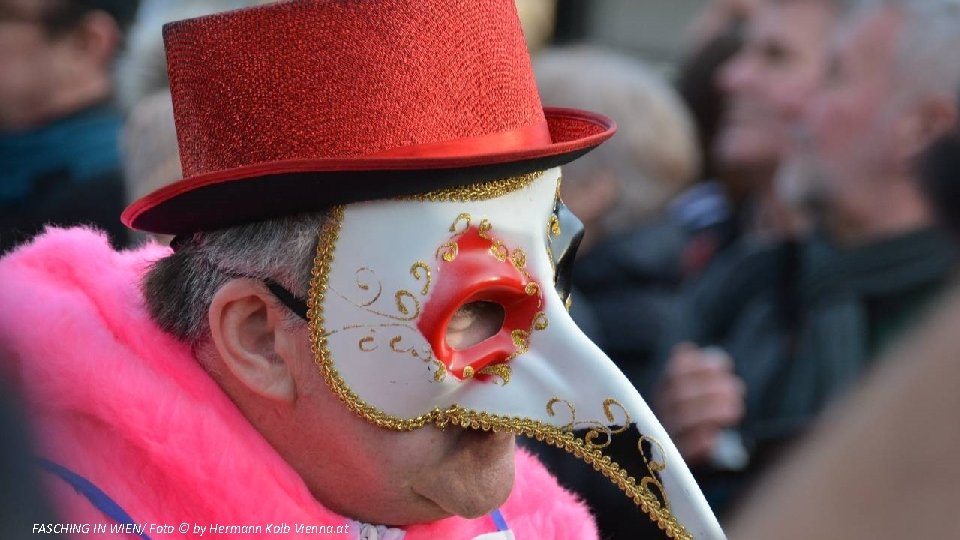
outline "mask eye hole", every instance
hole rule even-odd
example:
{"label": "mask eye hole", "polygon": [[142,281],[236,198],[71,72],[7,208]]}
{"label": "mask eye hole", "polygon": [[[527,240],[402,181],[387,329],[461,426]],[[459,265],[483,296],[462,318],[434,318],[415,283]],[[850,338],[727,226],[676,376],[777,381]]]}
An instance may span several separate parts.
{"label": "mask eye hole", "polygon": [[454,313],[446,327],[446,339],[448,346],[455,350],[464,350],[478,344],[500,332],[504,322],[506,314],[504,308],[498,303],[486,301],[473,301],[463,305]]}

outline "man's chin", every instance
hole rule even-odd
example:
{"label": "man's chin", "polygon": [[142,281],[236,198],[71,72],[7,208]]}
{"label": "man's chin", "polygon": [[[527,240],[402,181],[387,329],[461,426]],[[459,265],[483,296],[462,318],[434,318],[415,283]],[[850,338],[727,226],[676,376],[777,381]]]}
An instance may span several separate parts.
{"label": "man's chin", "polygon": [[780,160],[780,150],[771,141],[769,132],[765,133],[761,130],[745,126],[741,127],[729,128],[722,133],[717,149],[717,158],[731,169],[751,169]]}
{"label": "man's chin", "polygon": [[458,444],[447,460],[430,473],[427,479],[413,488],[415,492],[432,502],[448,514],[471,519],[486,515],[503,504],[512,492],[515,471],[514,466],[515,438],[513,434],[465,430],[458,438]]}
{"label": "man's chin", "polygon": [[506,502],[512,490],[513,480],[512,475],[510,481],[502,483],[503,489],[487,490],[462,493],[460,497],[450,497],[445,499],[443,503],[435,503],[451,516],[457,516],[468,519],[475,519],[486,515],[494,511]]}

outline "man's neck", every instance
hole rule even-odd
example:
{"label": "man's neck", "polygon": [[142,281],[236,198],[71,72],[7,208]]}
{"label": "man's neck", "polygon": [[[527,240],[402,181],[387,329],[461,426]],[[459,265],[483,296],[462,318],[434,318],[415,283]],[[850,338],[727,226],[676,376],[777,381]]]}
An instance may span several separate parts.
{"label": "man's neck", "polygon": [[916,179],[905,179],[897,182],[879,187],[869,199],[859,200],[849,209],[837,209],[826,217],[824,225],[829,236],[838,245],[848,247],[863,245],[882,239],[896,236],[930,226],[932,222],[932,215],[929,207],[918,190]]}

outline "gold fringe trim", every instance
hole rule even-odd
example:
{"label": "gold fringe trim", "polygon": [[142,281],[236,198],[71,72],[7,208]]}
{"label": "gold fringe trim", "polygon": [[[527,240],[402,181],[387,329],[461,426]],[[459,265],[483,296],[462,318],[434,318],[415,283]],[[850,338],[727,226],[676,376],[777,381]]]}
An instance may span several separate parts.
{"label": "gold fringe trim", "polygon": [[394,200],[411,201],[440,202],[461,202],[484,201],[504,196],[527,187],[544,175],[546,171],[540,171],[508,178],[482,182],[460,187],[441,189],[422,194],[399,197]]}

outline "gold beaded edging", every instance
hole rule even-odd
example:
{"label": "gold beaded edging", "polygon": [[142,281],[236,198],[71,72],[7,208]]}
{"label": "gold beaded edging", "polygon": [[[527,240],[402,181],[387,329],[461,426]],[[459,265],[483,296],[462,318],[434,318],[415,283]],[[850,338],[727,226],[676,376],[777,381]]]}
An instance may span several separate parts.
{"label": "gold beaded edging", "polygon": [[527,187],[544,175],[546,171],[539,171],[531,173],[502,179],[476,183],[460,187],[441,189],[417,195],[399,197],[394,200],[411,201],[440,202],[461,202],[484,201],[500,197]]}
{"label": "gold beaded edging", "polygon": [[645,486],[642,478],[640,483],[618,464],[602,453],[599,446],[566,430],[535,420],[517,417],[508,417],[470,410],[454,405],[446,409],[435,409],[426,414],[407,419],[396,417],[383,412],[363,401],[345,382],[333,364],[324,331],[323,304],[329,281],[329,271],[335,258],[334,254],[344,218],[345,206],[333,207],[321,228],[317,252],[312,271],[308,303],[309,309],[311,348],[318,368],[329,386],[351,411],[379,427],[396,431],[412,431],[431,423],[442,429],[449,425],[495,432],[506,431],[532,438],[560,448],[583,460],[618,486],[670,538],[681,540],[692,540],[692,536]]}

